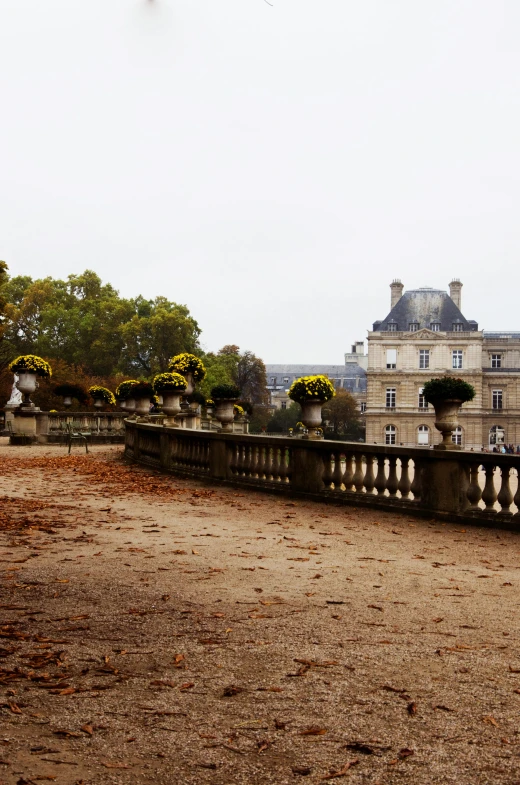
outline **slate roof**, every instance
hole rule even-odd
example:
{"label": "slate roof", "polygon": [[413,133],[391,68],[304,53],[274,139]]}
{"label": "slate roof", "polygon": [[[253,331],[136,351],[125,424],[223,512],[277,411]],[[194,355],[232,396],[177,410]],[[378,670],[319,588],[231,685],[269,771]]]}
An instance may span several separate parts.
{"label": "slate roof", "polygon": [[453,323],[463,323],[462,331],[473,331],[478,329],[478,325],[475,321],[466,319],[447,292],[440,290],[428,288],[406,291],[383,321],[375,322],[373,326],[374,331],[387,331],[389,322],[395,322],[397,331],[409,331],[409,325],[415,322],[419,325],[418,329],[429,328],[432,322],[440,322],[440,331],[453,331]]}
{"label": "slate roof", "polygon": [[[325,375],[332,379],[340,379],[342,388],[352,392],[366,392],[366,371],[355,362],[341,365],[328,365],[266,364],[266,372],[268,389],[280,388],[288,389],[294,380],[304,376],[320,374]],[[289,379],[288,383],[283,381]],[[276,381],[272,382],[273,377]]]}

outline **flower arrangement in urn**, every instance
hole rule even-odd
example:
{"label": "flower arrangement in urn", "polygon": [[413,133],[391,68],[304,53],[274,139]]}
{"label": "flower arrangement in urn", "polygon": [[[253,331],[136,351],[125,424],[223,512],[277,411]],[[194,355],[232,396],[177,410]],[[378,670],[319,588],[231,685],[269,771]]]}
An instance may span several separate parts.
{"label": "flower arrangement in urn", "polygon": [[90,396],[94,399],[94,405],[99,408],[104,404],[109,405],[116,405],[116,400],[114,395],[109,389],[99,385],[94,385],[89,388],[88,392]]}
{"label": "flower arrangement in urn", "polygon": [[458,415],[460,407],[464,402],[471,401],[475,396],[476,392],[474,387],[462,379],[449,376],[432,379],[424,384],[423,393],[425,400],[432,404],[435,410],[435,426],[442,434],[443,439],[439,445],[435,445],[435,449],[448,450],[460,450],[460,446],[453,443],[452,434],[458,424]]}
{"label": "flower arrangement in urn", "polygon": [[146,381],[137,381],[132,388],[132,396],[135,400],[135,411],[142,416],[150,414],[150,405],[154,395],[154,389],[151,383]]}
{"label": "flower arrangement in urn", "polygon": [[324,403],[335,396],[335,390],[333,385],[327,377],[323,375],[314,375],[312,376],[302,377],[294,381],[289,390],[288,394],[291,399],[301,405],[302,411],[302,422],[309,431],[307,438],[323,438],[323,432],[320,427],[322,422],[322,417],[321,410]]}
{"label": "flower arrangement in urn", "polygon": [[222,426],[222,431],[227,432],[232,432],[233,428],[234,412],[234,406],[237,400],[240,398],[241,392],[239,388],[233,385],[225,384],[215,386],[211,390],[211,398],[214,402],[216,406],[216,417]]}
{"label": "flower arrangement in urn", "polygon": [[72,403],[72,398],[77,399],[79,403],[84,404],[87,400],[88,396],[86,390],[80,385],[70,382],[65,382],[55,386],[53,389],[53,394],[63,398],[64,406],[69,407]]}
{"label": "flower arrangement in urn", "polygon": [[18,376],[17,387],[24,394],[24,399],[21,405],[22,407],[34,410],[34,405],[29,396],[36,390],[36,377],[47,378],[51,377],[52,373],[51,365],[41,357],[34,355],[21,355],[12,361],[9,365],[9,369]]}
{"label": "flower arrangement in urn", "polygon": [[174,417],[181,411],[180,400],[181,396],[185,393],[188,385],[186,378],[180,374],[175,373],[163,373],[155,376],[153,382],[153,389],[157,395],[161,395],[163,400],[162,407],[163,412],[168,416],[164,423],[165,426],[177,426]]}
{"label": "flower arrangement in urn", "polygon": [[168,370],[185,376],[187,383],[186,395],[190,395],[194,390],[194,384],[204,379],[206,375],[206,369],[199,357],[189,353],[182,353],[171,358],[169,363]]}

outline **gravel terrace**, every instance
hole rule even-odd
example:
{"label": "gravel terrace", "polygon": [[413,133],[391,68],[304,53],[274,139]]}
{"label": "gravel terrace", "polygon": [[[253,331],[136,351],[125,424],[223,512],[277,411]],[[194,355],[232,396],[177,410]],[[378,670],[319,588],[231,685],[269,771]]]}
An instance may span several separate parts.
{"label": "gravel terrace", "polygon": [[0,785],[99,785],[103,784],[272,785],[331,782],[378,785],[492,785],[520,785],[520,673],[518,603],[520,538],[514,533],[444,524],[376,511],[291,500],[174,478],[123,463],[121,448],[94,448],[87,457],[77,445],[69,458],[64,447],[11,447],[0,445]]}

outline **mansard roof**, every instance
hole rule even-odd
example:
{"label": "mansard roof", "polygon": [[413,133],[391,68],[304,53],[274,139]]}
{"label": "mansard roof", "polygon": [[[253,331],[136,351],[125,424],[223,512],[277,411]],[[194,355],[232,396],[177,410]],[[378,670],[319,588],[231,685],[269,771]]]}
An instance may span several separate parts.
{"label": "mansard roof", "polygon": [[[268,390],[278,386],[288,388],[291,383],[302,376],[321,374],[325,375],[332,379],[342,379],[341,387],[349,391],[361,392],[366,390],[366,371],[356,363],[347,363],[342,365],[316,365],[294,364],[266,364],[266,372],[268,384]],[[289,378],[289,382],[283,383],[285,378]],[[271,379],[275,379],[274,384]]]}
{"label": "mansard roof", "polygon": [[387,331],[390,322],[397,325],[394,329],[407,332],[410,324],[418,324],[417,329],[430,328],[432,323],[439,323],[439,331],[452,331],[454,323],[462,323],[462,331],[473,331],[478,329],[478,324],[474,321],[466,319],[448,293],[439,289],[424,288],[405,292],[382,322],[375,322],[373,326],[374,331]]}

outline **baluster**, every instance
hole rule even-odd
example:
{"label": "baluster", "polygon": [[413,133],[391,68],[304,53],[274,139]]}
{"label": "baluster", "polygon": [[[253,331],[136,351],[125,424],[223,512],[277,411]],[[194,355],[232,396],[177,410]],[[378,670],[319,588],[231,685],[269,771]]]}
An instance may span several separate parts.
{"label": "baluster", "polygon": [[260,448],[256,445],[251,445],[251,459],[250,474],[251,478],[258,478],[258,473],[260,453]]}
{"label": "baluster", "polygon": [[342,453],[338,452],[334,452],[334,469],[332,479],[334,485],[334,489],[337,493],[342,491],[342,484],[344,471],[342,465]]}
{"label": "baluster", "polygon": [[272,470],[274,459],[273,452],[273,448],[266,444],[265,453],[265,479],[269,481],[273,480]]}
{"label": "baluster", "polygon": [[258,480],[266,480],[266,449],[265,445],[260,445],[258,452],[258,465],[257,469],[258,473]]}
{"label": "baluster", "polygon": [[403,499],[409,498],[411,489],[411,483],[409,475],[409,464],[410,458],[404,457],[400,458],[401,464],[401,474],[400,479],[398,485],[398,489]]}
{"label": "baluster", "polygon": [[230,464],[231,473],[235,476],[239,474],[240,460],[240,446],[236,444],[232,444],[231,449],[231,454],[232,456]]}
{"label": "baluster", "polygon": [[386,482],[385,463],[386,459],[382,454],[377,456],[378,465],[378,469],[374,485],[378,495],[384,495],[386,487]]}
{"label": "baluster", "polygon": [[512,515],[510,508],[513,501],[513,495],[511,491],[509,477],[512,466],[501,466],[501,475],[502,479],[501,486],[497,499],[501,506],[500,515]]}
{"label": "baluster", "polygon": [[327,451],[323,453],[324,469],[323,475],[324,489],[327,490],[332,490],[333,474],[332,466],[332,462],[333,456],[331,452]]}
{"label": "baluster", "polygon": [[517,484],[517,488],[516,492],[514,496],[514,503],[517,509],[515,516],[516,518],[520,518],[520,473],[518,469],[516,471]]}
{"label": "baluster", "polygon": [[272,480],[275,482],[279,482],[280,472],[280,461],[281,463],[280,452],[281,452],[279,447],[274,447],[273,450],[272,474]]}
{"label": "baluster", "polygon": [[288,467],[289,450],[283,447],[280,452],[280,461],[279,470],[280,482],[283,484],[287,483]]}
{"label": "baluster", "polygon": [[251,445],[245,444],[243,450],[243,468],[242,475],[246,477],[250,477],[251,471]]}
{"label": "baluster", "polygon": [[398,484],[397,471],[396,467],[397,461],[397,456],[389,456],[389,473],[387,481],[387,488],[389,492],[389,496],[394,498],[397,496]]}
{"label": "baluster", "polygon": [[422,468],[421,464],[418,460],[414,459],[413,474],[413,480],[411,486],[411,491],[416,502],[420,501],[422,493]]}
{"label": "baluster", "polygon": [[497,499],[497,494],[494,483],[494,471],[495,467],[492,465],[487,465],[485,468],[486,477],[485,486],[482,495],[482,499],[485,503],[485,512],[490,513],[496,513],[496,510],[494,506]]}
{"label": "baluster", "polygon": [[361,493],[364,486],[363,457],[362,453],[357,453],[355,456],[355,471],[352,482],[353,482],[356,492]]}
{"label": "baluster", "polygon": [[479,482],[479,475],[480,463],[475,463],[470,465],[469,470],[469,484],[466,495],[469,505],[467,509],[469,511],[475,511],[480,512],[479,502],[482,497],[482,491]]}
{"label": "baluster", "polygon": [[372,494],[375,486],[375,477],[373,467],[374,461],[374,457],[371,453],[365,456],[366,464],[366,470],[365,474],[364,481],[365,490],[367,494]]}
{"label": "baluster", "polygon": [[353,454],[349,452],[350,453],[345,453],[345,471],[343,475],[343,483],[346,491],[351,491],[353,487],[353,479],[354,475],[353,466]]}

